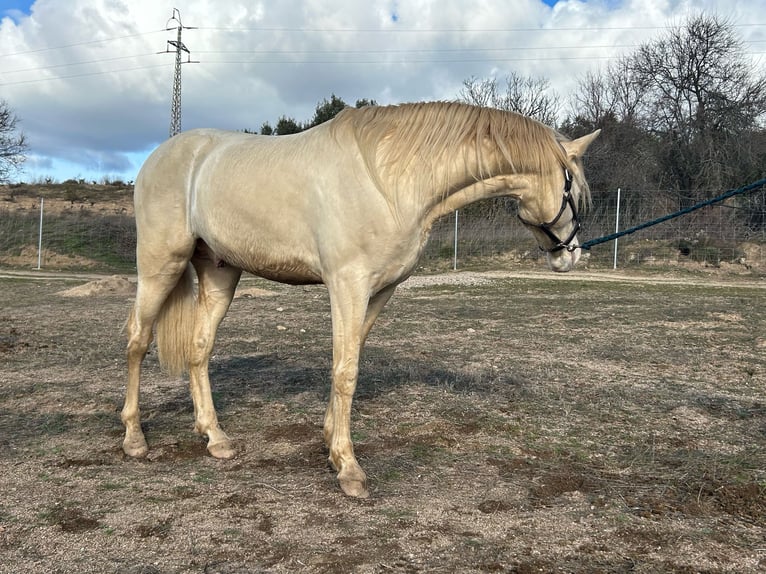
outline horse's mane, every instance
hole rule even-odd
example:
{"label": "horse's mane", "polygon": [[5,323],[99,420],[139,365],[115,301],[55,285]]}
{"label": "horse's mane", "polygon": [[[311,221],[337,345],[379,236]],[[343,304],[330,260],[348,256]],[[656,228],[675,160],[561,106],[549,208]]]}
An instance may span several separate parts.
{"label": "horse's mane", "polygon": [[[546,175],[569,166],[569,161],[559,142],[565,138],[547,126],[517,113],[453,102],[431,102],[380,107],[374,106],[344,110],[333,121],[336,129],[350,124],[371,175],[382,188],[396,185],[404,178],[417,189],[435,182],[445,175],[444,162],[463,161],[471,176],[478,180],[505,173],[535,172]],[[578,181],[580,189],[587,195],[587,186],[584,181]],[[453,182],[437,181],[448,186]]]}

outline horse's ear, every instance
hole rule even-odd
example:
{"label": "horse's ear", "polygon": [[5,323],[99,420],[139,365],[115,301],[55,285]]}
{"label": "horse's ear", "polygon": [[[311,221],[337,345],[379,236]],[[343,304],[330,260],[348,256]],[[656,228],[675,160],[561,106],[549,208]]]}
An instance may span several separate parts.
{"label": "horse's ear", "polygon": [[571,141],[561,142],[566,152],[569,159],[581,158],[585,153],[590,144],[597,138],[601,130],[599,129],[589,134]]}

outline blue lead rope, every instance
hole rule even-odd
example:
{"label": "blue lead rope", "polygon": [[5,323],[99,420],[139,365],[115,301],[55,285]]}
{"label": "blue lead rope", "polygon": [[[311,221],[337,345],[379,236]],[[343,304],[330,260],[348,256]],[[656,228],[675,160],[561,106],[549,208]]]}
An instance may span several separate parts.
{"label": "blue lead rope", "polygon": [[697,210],[723,201],[734,196],[753,191],[766,185],[766,177],[746,186],[728,191],[720,196],[704,201],[694,205],[658,218],[621,231],[586,241],[578,247],[584,250],[590,250],[593,246],[608,242],[669,220],[692,212]]}

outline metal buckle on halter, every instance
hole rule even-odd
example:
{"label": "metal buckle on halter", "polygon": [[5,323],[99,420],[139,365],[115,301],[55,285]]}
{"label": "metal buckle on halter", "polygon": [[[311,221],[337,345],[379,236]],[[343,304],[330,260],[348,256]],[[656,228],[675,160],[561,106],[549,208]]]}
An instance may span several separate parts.
{"label": "metal buckle on halter", "polygon": [[[525,225],[539,229],[549,238],[553,241],[554,245],[549,250],[539,245],[539,249],[548,253],[554,253],[564,249],[570,252],[576,250],[579,246],[571,244],[581,227],[573,195],[571,191],[572,187],[572,179],[568,169],[564,169],[565,184],[561,206],[559,212],[550,222],[544,223],[533,223],[524,219],[518,214],[519,220]],[[568,205],[572,212],[572,221],[575,225],[566,240],[562,240],[553,232],[552,228],[559,220],[565,211]]]}

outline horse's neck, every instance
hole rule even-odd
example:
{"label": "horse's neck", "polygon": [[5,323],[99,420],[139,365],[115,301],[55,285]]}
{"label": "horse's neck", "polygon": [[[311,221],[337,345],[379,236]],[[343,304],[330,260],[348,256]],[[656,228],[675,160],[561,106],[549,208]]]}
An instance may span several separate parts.
{"label": "horse's neck", "polygon": [[[489,198],[508,195],[520,197],[522,189],[529,187],[530,174],[518,174],[510,173],[510,167],[497,162],[481,165],[475,159],[471,162],[472,153],[455,156],[461,158],[460,163],[452,161],[452,165],[444,166],[445,172],[432,178],[430,187],[420,190],[422,214],[425,223],[429,226],[440,217],[474,202]],[[433,166],[423,165],[415,169],[433,169]],[[503,175],[489,175],[499,173]]]}
{"label": "horse's neck", "polygon": [[492,177],[481,181],[474,181],[460,188],[445,196],[439,201],[435,202],[426,215],[426,219],[429,225],[440,217],[480,200],[494,197],[509,196],[521,199],[522,191],[529,188],[530,175],[521,174],[510,174]]}

